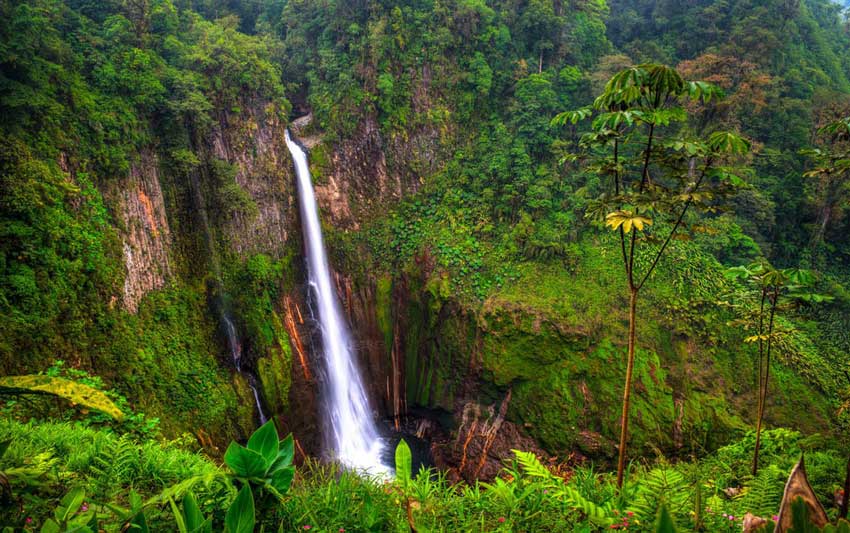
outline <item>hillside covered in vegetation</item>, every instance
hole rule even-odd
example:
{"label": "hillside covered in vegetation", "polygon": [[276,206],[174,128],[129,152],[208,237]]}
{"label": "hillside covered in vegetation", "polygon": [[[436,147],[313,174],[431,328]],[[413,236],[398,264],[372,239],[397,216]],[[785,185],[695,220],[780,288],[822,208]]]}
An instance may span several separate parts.
{"label": "hillside covered in vegetation", "polygon": [[[272,531],[674,531],[740,531],[745,513],[779,522],[783,484],[803,451],[809,479],[829,521],[847,513],[850,449],[850,11],[831,0],[573,0],[107,0],[0,0],[0,525],[15,531]],[[306,150],[332,275],[332,290],[351,332],[350,350],[396,478],[364,475],[335,463],[328,399],[327,332],[319,314],[302,230],[305,210],[287,132]],[[420,462],[433,470],[415,475]]]}

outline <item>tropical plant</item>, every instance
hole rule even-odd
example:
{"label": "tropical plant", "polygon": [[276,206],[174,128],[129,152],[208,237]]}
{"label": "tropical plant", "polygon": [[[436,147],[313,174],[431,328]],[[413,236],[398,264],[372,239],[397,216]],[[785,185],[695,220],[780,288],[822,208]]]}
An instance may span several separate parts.
{"label": "tropical plant", "polygon": [[569,506],[578,511],[594,524],[603,527],[608,527],[615,523],[611,507],[599,505],[589,500],[575,488],[566,483],[560,478],[554,475],[533,453],[516,450],[512,450],[524,473],[540,481],[552,497],[565,501]]}
{"label": "tropical plant", "polygon": [[291,434],[281,441],[273,420],[270,420],[255,431],[249,439],[246,446],[242,446],[233,441],[225,452],[224,460],[226,465],[233,471],[236,479],[248,486],[253,486],[267,491],[278,498],[282,498],[288,490],[294,476],[295,470],[292,462],[294,455],[294,442]]}
{"label": "tropical plant", "polygon": [[[612,177],[610,191],[602,194],[589,205],[586,215],[600,220],[619,235],[619,246],[629,293],[627,361],[620,425],[617,477],[617,486],[622,488],[627,454],[629,417],[635,356],[638,297],[674,238],[682,238],[680,232],[689,226],[688,213],[717,211],[722,205],[722,199],[743,183],[740,170],[733,166],[737,157],[749,152],[750,143],[734,133],[718,131],[704,137],[689,136],[683,126],[688,118],[688,112],[681,102],[688,98],[704,102],[723,96],[720,90],[705,82],[687,82],[674,68],[653,64],[641,64],[621,71],[613,76],[591,106],[559,114],[552,121],[554,125],[575,124],[594,115],[590,131],[580,138],[579,153],[566,155],[562,161],[582,161],[589,171]],[[640,265],[638,248],[650,247],[648,264]]]}
{"label": "tropical plant", "polygon": [[246,483],[238,493],[236,498],[228,509],[225,518],[226,529],[228,533],[253,533],[256,520],[256,514],[253,493],[250,486]]}
{"label": "tropical plant", "polygon": [[96,512],[84,505],[85,497],[85,490],[81,487],[77,487],[68,492],[62,499],[54,512],[54,517],[46,521],[41,529],[41,533],[93,533],[98,531]]}
{"label": "tropical plant", "polygon": [[63,398],[82,407],[92,409],[103,412],[120,421],[124,415],[120,410],[105,393],[87,385],[62,378],[43,375],[0,376],[0,395],[14,396],[31,395],[50,395]]}
{"label": "tropical plant", "polygon": [[401,490],[404,501],[406,514],[409,526],[412,532],[416,530],[412,509],[411,497],[409,491],[411,486],[412,470],[412,454],[410,449],[405,440],[401,439],[398,444],[395,451],[395,459],[396,481]]}
{"label": "tropical plant", "polygon": [[171,507],[180,533],[212,533],[212,519],[204,517],[193,494],[188,492],[182,499],[182,508],[179,508],[174,500],[170,498],[169,503]]}
{"label": "tropical plant", "polygon": [[753,454],[752,475],[755,476],[758,472],[762,428],[769,384],[772,349],[777,338],[788,333],[775,331],[776,312],[786,303],[792,304],[801,302],[818,303],[830,300],[832,296],[816,293],[812,290],[815,280],[815,274],[809,270],[797,269],[774,269],[764,262],[727,269],[727,276],[744,282],[752,289],[748,296],[748,303],[758,302],[755,311],[750,307],[749,315],[742,320],[746,328],[755,327],[755,335],[750,335],[743,340],[748,343],[756,343],[758,347],[757,358],[758,389],[756,427],[756,437]]}
{"label": "tropical plant", "polygon": [[147,517],[145,513],[145,504],[141,496],[136,491],[131,490],[128,498],[129,508],[125,508],[115,504],[108,504],[107,506],[118,518],[122,524],[122,530],[128,530],[141,533],[149,533]]}

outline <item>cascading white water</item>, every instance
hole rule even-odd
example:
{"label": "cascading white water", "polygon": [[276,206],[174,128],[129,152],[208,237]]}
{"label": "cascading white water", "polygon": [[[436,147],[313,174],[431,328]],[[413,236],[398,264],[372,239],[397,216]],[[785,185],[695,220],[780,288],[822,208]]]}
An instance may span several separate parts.
{"label": "cascading white water", "polygon": [[380,461],[383,446],[374,423],[373,416],[354,357],[349,331],[332,284],[306,153],[297,143],[293,142],[287,129],[285,140],[294,160],[296,169],[301,217],[305,243],[309,282],[316,304],[321,331],[325,362],[327,366],[327,396],[325,403],[333,435],[332,444],[335,458],[348,467],[363,470],[373,474],[382,474],[388,470]]}

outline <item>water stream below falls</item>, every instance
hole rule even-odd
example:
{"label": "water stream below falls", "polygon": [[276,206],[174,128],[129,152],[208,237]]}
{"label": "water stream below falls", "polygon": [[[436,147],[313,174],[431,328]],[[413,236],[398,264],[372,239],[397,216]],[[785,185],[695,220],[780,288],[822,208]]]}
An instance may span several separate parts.
{"label": "water stream below falls", "polygon": [[285,140],[295,163],[297,177],[299,202],[305,247],[309,286],[318,317],[320,327],[323,356],[327,374],[323,390],[325,397],[323,403],[326,410],[331,432],[328,444],[333,457],[348,467],[374,474],[382,474],[388,471],[381,459],[384,446],[374,420],[374,415],[368,400],[356,362],[350,333],[332,282],[306,153],[302,147],[291,139],[287,129]]}

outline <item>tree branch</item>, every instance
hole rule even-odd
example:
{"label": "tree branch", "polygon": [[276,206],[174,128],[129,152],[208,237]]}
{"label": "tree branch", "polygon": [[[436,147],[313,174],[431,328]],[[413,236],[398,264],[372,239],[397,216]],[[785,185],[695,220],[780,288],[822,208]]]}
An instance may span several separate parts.
{"label": "tree branch", "polygon": [[[615,138],[614,143],[614,166],[615,195],[619,197],[620,191],[619,155],[619,140]],[[625,235],[622,224],[619,229],[622,256],[627,275],[631,278],[629,262],[627,257],[625,243]]]}
{"label": "tree branch", "polygon": [[[640,290],[656,267],[661,257],[665,251],[675,233],[681,224],[686,213],[692,202],[692,198],[689,198],[686,202],[677,220],[659,251],[655,256],[652,263],[640,282],[637,286],[638,290]],[[706,165],[701,174],[692,191],[693,194],[698,190],[704,178],[711,163],[710,158],[706,163]]]}

